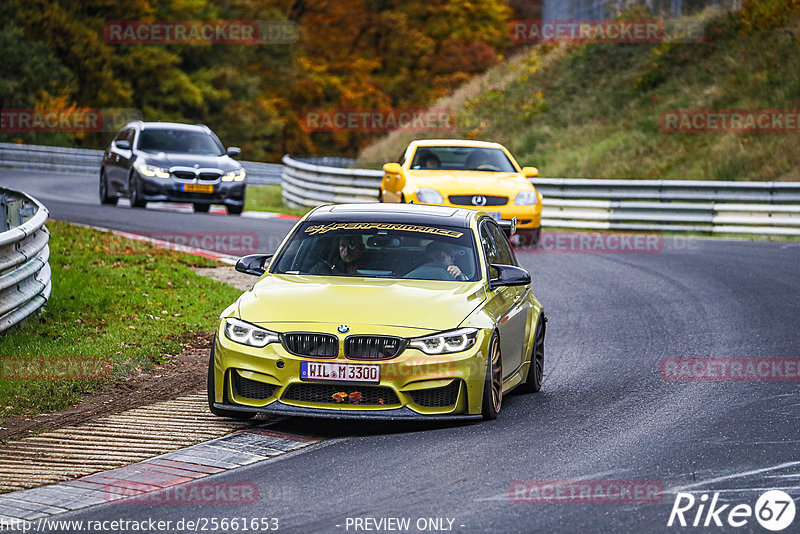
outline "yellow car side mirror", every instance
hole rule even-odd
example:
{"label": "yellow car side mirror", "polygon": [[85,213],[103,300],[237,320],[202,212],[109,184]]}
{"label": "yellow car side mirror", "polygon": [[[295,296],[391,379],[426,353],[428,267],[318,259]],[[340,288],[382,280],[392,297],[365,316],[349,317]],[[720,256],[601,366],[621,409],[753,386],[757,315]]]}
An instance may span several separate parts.
{"label": "yellow car side mirror", "polygon": [[539,174],[539,170],[535,167],[523,167],[522,170],[522,174],[523,174],[525,178],[534,178],[538,176]]}
{"label": "yellow car side mirror", "polygon": [[403,171],[401,166],[397,163],[393,162],[394,163],[386,163],[383,167],[383,171],[388,174],[402,175]]}

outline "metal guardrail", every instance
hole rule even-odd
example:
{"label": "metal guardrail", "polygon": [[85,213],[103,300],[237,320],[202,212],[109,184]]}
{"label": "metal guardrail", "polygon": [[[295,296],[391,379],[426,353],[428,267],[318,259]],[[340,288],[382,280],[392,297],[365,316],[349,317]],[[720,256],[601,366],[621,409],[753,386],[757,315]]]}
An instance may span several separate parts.
{"label": "metal guardrail", "polygon": [[[595,230],[639,230],[646,231],[800,235],[800,182],[733,182],[711,181],[571,179],[537,178],[531,181],[543,195],[543,226]],[[329,167],[298,161],[287,155],[282,159],[285,166],[282,191],[285,202],[293,207],[310,207],[326,203],[377,202],[378,189],[383,175],[383,171]]]}
{"label": "metal guardrail", "polygon": [[[97,176],[101,165],[103,151],[99,150],[69,148],[35,145],[23,145],[7,143],[0,143],[0,167],[8,167],[45,172],[53,172]],[[257,162],[241,161],[248,175],[248,184],[255,185],[279,184],[281,181],[282,165]]]}
{"label": "metal guardrail", "polygon": [[49,212],[41,203],[26,194],[0,187],[0,250],[0,331],[3,331],[26,318],[44,305],[49,298],[52,286],[49,259],[49,233],[45,225]]}

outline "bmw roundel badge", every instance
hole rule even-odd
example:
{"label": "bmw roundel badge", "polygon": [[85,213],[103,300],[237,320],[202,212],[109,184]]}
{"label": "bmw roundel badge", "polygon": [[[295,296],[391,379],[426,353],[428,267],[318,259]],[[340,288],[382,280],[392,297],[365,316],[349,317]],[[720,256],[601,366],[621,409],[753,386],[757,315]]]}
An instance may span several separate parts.
{"label": "bmw roundel badge", "polygon": [[337,331],[342,334],[349,332],[350,328],[348,325],[345,325],[343,324],[338,326]]}

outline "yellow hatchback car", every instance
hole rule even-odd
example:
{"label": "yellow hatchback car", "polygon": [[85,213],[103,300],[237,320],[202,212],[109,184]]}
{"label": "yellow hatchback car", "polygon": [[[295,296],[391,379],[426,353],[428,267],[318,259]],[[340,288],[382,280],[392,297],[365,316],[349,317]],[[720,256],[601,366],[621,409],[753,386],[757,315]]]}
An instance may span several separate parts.
{"label": "yellow hatchback car", "polygon": [[532,291],[530,274],[519,265],[505,233],[513,230],[479,211],[432,206],[368,204],[321,206],[308,213],[293,229],[274,255],[250,255],[239,260],[236,270],[261,277],[255,285],[222,313],[208,368],[208,401],[212,414],[246,420],[258,413],[320,417],[370,419],[493,419],[501,409],[503,395],[517,387],[534,393],[541,388],[544,364],[545,315]]}
{"label": "yellow hatchback car", "polygon": [[521,168],[507,149],[500,144],[479,141],[461,140],[416,140],[411,143],[397,163],[388,163],[383,166],[384,174],[380,187],[379,200],[386,203],[405,203],[442,205],[482,210],[498,220],[510,220],[517,217],[517,236],[513,244],[521,246],[533,246],[539,243],[541,230],[542,196],[535,189],[530,180],[538,175],[538,169],[531,167]]}

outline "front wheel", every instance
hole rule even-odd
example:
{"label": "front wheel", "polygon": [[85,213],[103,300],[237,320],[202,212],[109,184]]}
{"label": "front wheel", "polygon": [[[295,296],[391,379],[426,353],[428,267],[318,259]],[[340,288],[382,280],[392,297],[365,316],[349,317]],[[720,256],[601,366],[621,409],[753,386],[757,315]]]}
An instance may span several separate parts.
{"label": "front wheel", "polygon": [[101,170],[99,185],[99,195],[101,204],[108,205],[117,205],[118,201],[118,197],[114,196],[109,196],[108,191],[108,179],[105,170]]}
{"label": "front wheel", "polygon": [[214,357],[214,349],[212,345],[208,368],[207,391],[209,409],[212,414],[216,416],[230,418],[242,421],[246,421],[252,419],[256,414],[252,412],[243,412],[221,409],[214,406],[215,400]]}
{"label": "front wheel", "polygon": [[245,206],[238,206],[228,205],[226,206],[227,214],[230,215],[240,215],[243,211],[243,207]]}
{"label": "front wheel", "polygon": [[131,206],[135,208],[146,208],[147,201],[143,197],[141,190],[141,186],[139,182],[134,173],[131,173],[129,180],[129,190]]}
{"label": "front wheel", "polygon": [[193,203],[193,208],[194,212],[199,213],[205,213],[209,212],[210,206],[210,204]]}
{"label": "front wheel", "polygon": [[521,388],[522,392],[532,393],[539,392],[542,386],[544,362],[544,343],[546,331],[546,324],[547,320],[543,312],[541,312],[536,327],[533,347],[531,353],[531,360],[527,378],[525,383]]}
{"label": "front wheel", "polygon": [[492,420],[496,418],[501,409],[503,394],[503,381],[502,360],[498,335],[495,332],[490,340],[487,361],[487,370],[485,379],[482,403],[482,415],[484,420]]}

